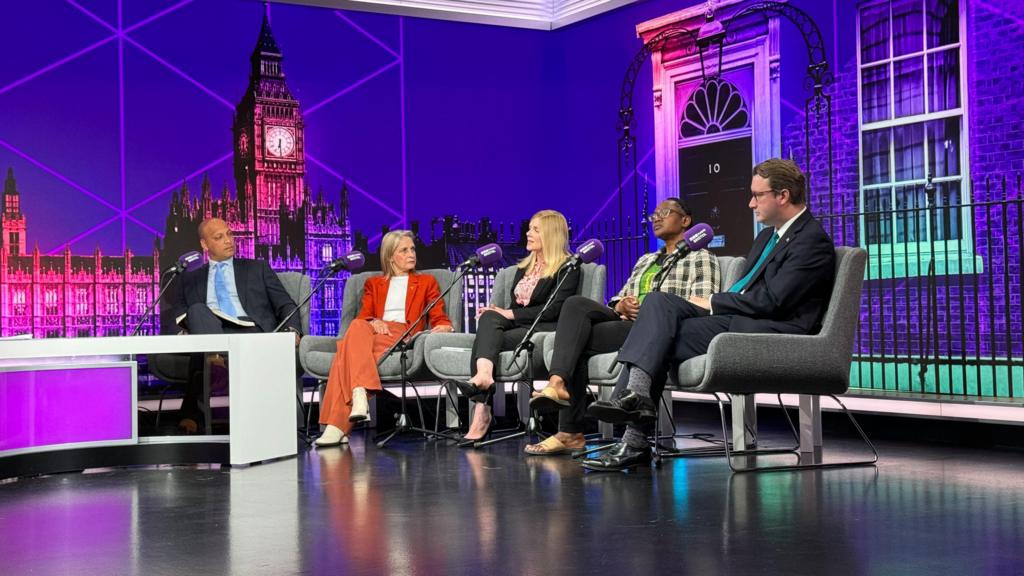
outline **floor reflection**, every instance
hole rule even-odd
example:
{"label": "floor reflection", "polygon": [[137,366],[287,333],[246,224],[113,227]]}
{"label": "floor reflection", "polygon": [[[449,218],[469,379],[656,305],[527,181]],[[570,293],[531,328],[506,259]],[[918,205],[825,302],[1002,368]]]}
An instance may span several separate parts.
{"label": "floor reflection", "polygon": [[[516,443],[466,451],[442,442],[401,441],[382,451],[358,434],[350,446],[303,452],[298,458],[238,469],[169,468],[121,470],[26,479],[0,486],[0,574],[55,573],[94,574],[294,574],[438,574],[685,573],[708,574],[774,573],[797,574],[996,574],[1024,572],[1019,550],[1024,546],[1024,459],[1020,454],[908,445],[885,445],[879,468],[732,475],[722,458],[677,459],[629,474],[586,473],[571,457],[525,457]],[[858,444],[837,442],[837,456],[857,453]]]}

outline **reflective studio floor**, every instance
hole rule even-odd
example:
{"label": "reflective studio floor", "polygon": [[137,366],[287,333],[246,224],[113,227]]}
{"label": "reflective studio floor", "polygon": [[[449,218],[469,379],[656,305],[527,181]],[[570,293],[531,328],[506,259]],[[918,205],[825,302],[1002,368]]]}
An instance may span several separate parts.
{"label": "reflective studio floor", "polygon": [[[477,451],[407,439],[380,450],[358,434],[350,447],[301,451],[299,457],[246,468],[168,467],[105,470],[31,478],[0,484],[0,574],[147,575],[237,574],[488,574],[537,575],[560,574],[864,574],[1023,574],[1024,565],[1024,458],[1020,452],[879,441],[882,459],[877,467],[810,472],[732,475],[721,458],[678,459],[630,474],[586,473],[568,457],[523,457],[521,442],[510,442]],[[857,456],[858,444],[843,438],[827,441],[830,456]]]}

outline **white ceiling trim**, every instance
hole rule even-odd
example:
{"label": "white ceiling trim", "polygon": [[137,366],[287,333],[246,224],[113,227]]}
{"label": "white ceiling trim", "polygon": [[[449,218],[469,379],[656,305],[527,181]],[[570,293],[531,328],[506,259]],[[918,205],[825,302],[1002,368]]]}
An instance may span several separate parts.
{"label": "white ceiling trim", "polygon": [[542,30],[554,30],[637,1],[633,0],[274,0],[280,3],[301,4],[329,8],[362,11],[505,26]]}

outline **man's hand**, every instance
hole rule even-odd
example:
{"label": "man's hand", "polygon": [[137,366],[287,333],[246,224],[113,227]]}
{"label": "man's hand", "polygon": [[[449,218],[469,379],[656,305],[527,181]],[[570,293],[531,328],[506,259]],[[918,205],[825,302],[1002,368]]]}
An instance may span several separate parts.
{"label": "man's hand", "polygon": [[295,337],[295,346],[299,348],[301,337],[302,337],[300,333],[296,332],[294,333]]}
{"label": "man's hand", "polygon": [[447,333],[454,332],[454,329],[452,325],[440,325],[431,328],[430,333]]}
{"label": "man's hand", "polygon": [[639,300],[634,296],[630,295],[623,298],[616,303],[615,310],[623,320],[635,320],[638,314],[640,306]]}
{"label": "man's hand", "polygon": [[370,322],[371,327],[374,331],[375,334],[384,335],[391,335],[388,325],[383,320],[375,319]]}
{"label": "man's hand", "polygon": [[710,300],[706,298],[696,297],[691,297],[688,301],[698,307],[708,310],[711,310],[711,304]]}

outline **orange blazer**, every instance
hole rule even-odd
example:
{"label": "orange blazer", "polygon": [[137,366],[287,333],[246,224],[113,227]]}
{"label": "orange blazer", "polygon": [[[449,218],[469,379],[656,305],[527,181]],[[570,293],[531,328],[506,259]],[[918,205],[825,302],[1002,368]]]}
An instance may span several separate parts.
{"label": "orange blazer", "polygon": [[[423,311],[428,304],[440,295],[440,290],[436,280],[432,275],[410,272],[409,277],[408,288],[405,305],[406,324],[413,322]],[[385,303],[390,284],[390,278],[381,275],[369,278],[365,283],[361,306],[357,318],[366,320],[379,319],[384,315]],[[444,310],[444,303],[442,299],[430,312],[428,318],[430,327],[434,327],[452,324]],[[426,329],[422,321],[414,330],[413,334]]]}

